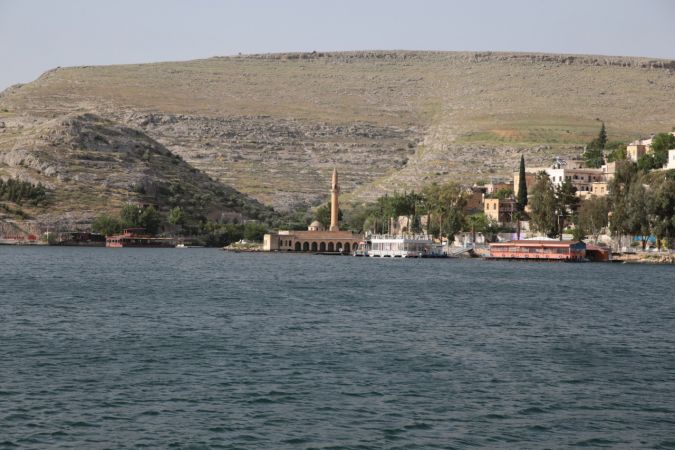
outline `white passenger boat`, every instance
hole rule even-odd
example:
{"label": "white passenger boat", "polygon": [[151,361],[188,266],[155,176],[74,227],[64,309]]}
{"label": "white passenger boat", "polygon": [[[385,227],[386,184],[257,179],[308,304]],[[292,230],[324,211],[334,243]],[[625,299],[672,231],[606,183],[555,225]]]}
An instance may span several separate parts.
{"label": "white passenger boat", "polygon": [[443,252],[441,246],[434,244],[432,236],[423,234],[405,234],[401,235],[372,235],[369,240],[370,244],[367,251],[367,256],[374,257],[412,258],[437,257],[442,257],[446,256]]}

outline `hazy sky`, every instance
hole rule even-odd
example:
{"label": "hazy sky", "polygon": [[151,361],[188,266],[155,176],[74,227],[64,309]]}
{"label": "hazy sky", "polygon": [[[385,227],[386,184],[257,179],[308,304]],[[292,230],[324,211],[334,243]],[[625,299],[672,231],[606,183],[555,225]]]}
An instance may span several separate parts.
{"label": "hazy sky", "polygon": [[386,49],[527,51],[642,56],[675,59],[675,1],[665,0],[529,0],[495,1],[389,0],[385,1],[351,0],[269,0],[191,1],[91,0],[0,0],[0,90],[14,83],[31,81],[47,70],[58,66],[93,65],[193,59],[218,55],[288,51]]}

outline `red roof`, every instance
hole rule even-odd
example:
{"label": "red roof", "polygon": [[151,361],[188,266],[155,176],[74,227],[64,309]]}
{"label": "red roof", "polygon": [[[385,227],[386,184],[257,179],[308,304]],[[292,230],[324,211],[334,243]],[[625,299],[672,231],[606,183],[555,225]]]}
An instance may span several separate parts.
{"label": "red roof", "polygon": [[579,241],[569,241],[547,240],[517,240],[513,241],[498,243],[491,243],[490,246],[503,247],[557,247],[568,247],[572,245],[579,244]]}

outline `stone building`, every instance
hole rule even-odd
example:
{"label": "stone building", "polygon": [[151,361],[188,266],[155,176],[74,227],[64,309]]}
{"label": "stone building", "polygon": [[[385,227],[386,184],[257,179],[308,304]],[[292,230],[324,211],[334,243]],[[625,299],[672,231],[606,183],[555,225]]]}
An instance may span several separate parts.
{"label": "stone building", "polygon": [[510,198],[506,199],[492,198],[486,198],[484,201],[484,214],[489,218],[501,224],[513,223],[517,208],[515,199]]}
{"label": "stone building", "polygon": [[339,193],[338,174],[335,168],[332,175],[331,195],[331,220],[329,230],[325,230],[319,221],[315,221],[310,224],[307,231],[280,230],[275,233],[265,234],[263,242],[263,250],[268,251],[320,252],[335,253],[333,252],[349,253],[355,249],[363,238],[361,234],[355,234],[350,231],[340,231],[338,218],[339,210]]}

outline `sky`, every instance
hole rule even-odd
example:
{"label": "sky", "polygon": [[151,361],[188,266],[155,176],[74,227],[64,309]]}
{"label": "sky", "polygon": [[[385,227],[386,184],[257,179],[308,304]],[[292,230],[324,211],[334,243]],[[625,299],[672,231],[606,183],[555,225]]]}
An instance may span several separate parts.
{"label": "sky", "polygon": [[383,50],[512,51],[639,56],[675,59],[675,1],[667,0],[494,0],[414,0],[335,0],[331,1],[311,0],[211,0],[122,0],[106,1],[84,0],[0,0],[0,90],[13,84],[30,82],[46,71],[56,67],[184,60],[237,54],[298,51]]}

